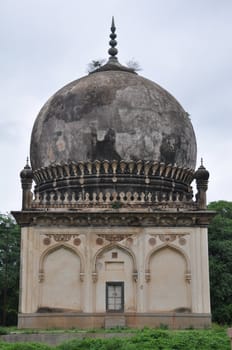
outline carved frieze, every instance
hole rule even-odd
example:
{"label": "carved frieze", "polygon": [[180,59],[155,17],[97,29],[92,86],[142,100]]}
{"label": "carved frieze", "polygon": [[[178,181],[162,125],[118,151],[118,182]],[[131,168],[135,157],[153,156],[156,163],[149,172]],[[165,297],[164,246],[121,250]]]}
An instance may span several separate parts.
{"label": "carved frieze", "polygon": [[125,239],[130,237],[131,235],[132,237],[132,234],[118,233],[115,233],[111,234],[98,234],[98,237],[103,238],[108,241],[112,243],[113,242],[119,242]]}
{"label": "carved frieze", "polygon": [[154,226],[165,227],[186,227],[207,226],[215,215],[215,212],[205,211],[187,211],[183,212],[174,210],[169,212],[155,211],[142,211],[134,212],[129,210],[116,212],[87,212],[83,211],[79,212],[75,211],[67,211],[59,212],[55,211],[46,211],[42,212],[30,211],[15,212],[13,213],[19,224],[24,227],[27,226],[34,226],[39,225],[44,227],[53,225],[56,226],[59,224],[65,225],[70,227],[81,226],[87,226],[91,225],[98,226],[139,226],[150,227]]}
{"label": "carved frieze", "polygon": [[53,239],[56,242],[67,242],[73,239],[73,243],[78,246],[79,244],[80,246],[81,240],[78,238],[79,234],[63,233],[48,233],[43,235],[47,236],[43,239],[43,240],[44,245],[50,245]]}
{"label": "carved frieze", "polygon": [[178,240],[178,243],[183,246],[184,245],[185,245],[187,241],[186,240],[185,236],[190,235],[187,233],[171,233],[169,234],[150,234],[151,238],[149,238],[149,244],[153,246],[157,244],[157,239],[158,237],[160,241],[164,243],[170,243],[175,241]]}

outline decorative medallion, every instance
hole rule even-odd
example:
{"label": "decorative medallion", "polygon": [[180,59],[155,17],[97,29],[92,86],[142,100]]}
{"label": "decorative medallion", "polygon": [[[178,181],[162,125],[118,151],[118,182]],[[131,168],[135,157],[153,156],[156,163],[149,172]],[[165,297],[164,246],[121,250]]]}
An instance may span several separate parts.
{"label": "decorative medallion", "polygon": [[102,245],[104,241],[103,238],[98,237],[96,240],[96,244],[101,245]]}
{"label": "decorative medallion", "polygon": [[79,246],[81,244],[81,240],[79,238],[75,238],[73,241],[74,245]]}
{"label": "decorative medallion", "polygon": [[179,237],[179,244],[181,245],[185,245],[186,243],[186,239],[183,237]]}
{"label": "decorative medallion", "polygon": [[126,244],[126,245],[131,246],[133,244],[133,240],[130,236],[128,239],[127,237]]}
{"label": "decorative medallion", "polygon": [[149,239],[149,244],[153,246],[156,244],[156,238],[152,237]]}
{"label": "decorative medallion", "polygon": [[44,246],[45,245],[49,245],[51,243],[51,239],[47,237],[43,239]]}

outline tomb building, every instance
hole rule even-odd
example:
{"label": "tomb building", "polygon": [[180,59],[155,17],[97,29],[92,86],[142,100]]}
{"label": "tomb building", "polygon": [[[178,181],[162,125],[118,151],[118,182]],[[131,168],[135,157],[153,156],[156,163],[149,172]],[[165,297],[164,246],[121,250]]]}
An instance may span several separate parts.
{"label": "tomb building", "polygon": [[[31,137],[30,161],[20,173],[22,185],[22,210],[12,212],[21,229],[20,296],[18,323],[19,328],[77,327],[82,328],[125,326],[130,327],[157,327],[163,324],[173,328],[198,327],[208,327],[211,321],[209,287],[207,227],[213,215],[206,207],[206,196],[209,174],[203,164],[196,171],[196,139],[189,116],[173,96],[157,84],[139,75],[131,68],[121,65],[117,58],[116,26],[112,20],[110,39],[109,59],[104,65],[100,65],[88,75],[72,82],[59,90],[45,103],[35,121]],[[196,181],[197,193],[194,198],[192,187],[192,181]]]}

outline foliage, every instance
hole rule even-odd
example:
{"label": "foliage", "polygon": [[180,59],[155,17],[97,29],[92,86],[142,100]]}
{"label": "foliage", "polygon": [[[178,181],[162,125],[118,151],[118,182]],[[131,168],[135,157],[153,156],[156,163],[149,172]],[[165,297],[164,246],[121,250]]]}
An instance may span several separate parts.
{"label": "foliage", "polygon": [[126,62],[128,63],[126,63],[128,67],[129,68],[130,68],[135,71],[140,71],[142,70],[139,63],[133,59],[130,60]]}
{"label": "foliage", "polygon": [[0,342],[0,350],[49,350],[54,349],[54,348],[48,345],[40,343],[8,343]]}
{"label": "foliage", "polygon": [[99,59],[97,60],[93,60],[88,64],[87,69],[88,73],[94,72],[95,70],[99,68],[105,63],[105,59]]}
{"label": "foliage", "polygon": [[[106,61],[105,59],[99,59],[95,60],[92,60],[92,61],[88,63],[87,68],[87,72],[90,73],[94,72],[96,70],[104,65]],[[131,69],[131,70],[136,72],[137,71],[141,71],[141,69],[140,65],[136,60],[132,59],[130,59],[130,60],[126,62],[126,66]]]}
{"label": "foliage", "polygon": [[132,337],[104,338],[94,338],[76,339],[65,342],[55,347],[37,343],[0,343],[0,350],[47,350],[51,349],[62,350],[136,350],[140,349],[147,350],[222,350],[230,350],[230,342],[225,329],[221,328],[217,329],[207,330],[192,330],[172,331],[157,329],[149,329],[137,330]]}
{"label": "foliage", "polygon": [[7,327],[0,327],[0,336],[3,335],[5,335],[9,333],[9,331]]}
{"label": "foliage", "polygon": [[11,325],[16,324],[17,320],[18,299],[19,281],[19,270],[20,248],[20,231],[14,220],[11,215],[0,214],[0,301],[1,299],[0,308],[0,325]]}
{"label": "foliage", "polygon": [[213,220],[209,227],[209,255],[210,275],[210,279],[211,301],[213,321],[223,324],[232,324],[232,202],[222,201],[209,203],[208,209],[217,211],[217,214]]}
{"label": "foliage", "polygon": [[196,349],[207,350],[229,350],[229,339],[226,334],[225,330],[215,331],[210,330],[174,331],[170,331],[150,329],[143,329],[145,330],[137,331],[135,336],[128,338],[97,339],[72,340],[62,344],[57,347],[60,350],[83,350],[87,349],[96,350],[135,350],[139,349],[148,350],[159,350],[163,349],[168,350],[192,350]]}

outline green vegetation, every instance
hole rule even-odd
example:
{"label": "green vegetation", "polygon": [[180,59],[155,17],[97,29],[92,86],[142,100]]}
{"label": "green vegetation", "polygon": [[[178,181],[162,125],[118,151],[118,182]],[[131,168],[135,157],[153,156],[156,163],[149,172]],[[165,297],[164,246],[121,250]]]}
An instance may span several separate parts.
{"label": "green vegetation", "polygon": [[111,338],[110,339],[94,338],[76,339],[65,342],[55,347],[37,343],[20,343],[12,344],[0,342],[0,350],[49,350],[53,349],[60,350],[137,350],[141,349],[146,350],[230,350],[230,342],[228,337],[224,328],[217,327],[216,329],[208,330],[185,330],[173,331],[158,329],[149,329],[137,330],[133,336],[124,338],[125,337]]}
{"label": "green vegetation", "polygon": [[0,342],[0,350],[50,350],[55,349],[55,348],[45,344],[39,343],[15,343],[13,344]]}
{"label": "green vegetation", "polygon": [[217,214],[213,220],[209,227],[209,254],[210,276],[211,303],[212,311],[213,321],[222,324],[232,324],[232,202],[220,201],[216,202],[209,203],[208,209],[217,211]]}
{"label": "green vegetation", "polygon": [[19,273],[20,245],[20,230],[18,226],[15,222],[11,215],[0,214],[0,301],[0,325],[12,325],[17,324],[17,315],[19,292]]}

